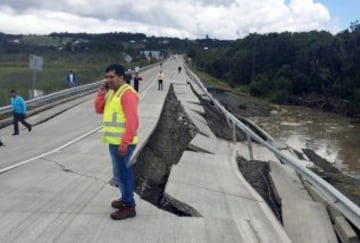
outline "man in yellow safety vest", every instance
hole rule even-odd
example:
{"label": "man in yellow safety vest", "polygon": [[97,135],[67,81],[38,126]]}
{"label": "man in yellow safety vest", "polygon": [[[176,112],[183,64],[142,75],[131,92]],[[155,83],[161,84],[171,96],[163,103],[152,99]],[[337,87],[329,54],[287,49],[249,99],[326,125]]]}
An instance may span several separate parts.
{"label": "man in yellow safety vest", "polygon": [[138,113],[138,104],[139,100],[138,93],[128,84],[124,81],[125,73],[123,66],[116,64],[112,64],[105,69],[105,82],[99,87],[95,102],[95,109],[98,114],[103,114],[103,140],[109,144],[109,150],[112,161],[113,169],[113,180],[119,188],[121,193],[121,197],[111,203],[112,207],[118,210],[110,214],[111,218],[115,220],[123,219],[136,216],[134,196],[134,177],[130,160],[137,143],[137,137],[136,132],[139,124]]}

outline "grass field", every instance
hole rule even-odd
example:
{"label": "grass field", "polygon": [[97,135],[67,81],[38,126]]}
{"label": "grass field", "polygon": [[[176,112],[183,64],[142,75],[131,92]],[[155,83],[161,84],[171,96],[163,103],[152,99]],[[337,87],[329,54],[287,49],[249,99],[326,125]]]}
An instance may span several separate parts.
{"label": "grass field", "polygon": [[191,66],[192,69],[201,80],[201,81],[209,86],[218,87],[218,88],[227,89],[231,89],[232,92],[244,94],[248,94],[249,92],[249,87],[245,85],[237,85],[232,87],[228,82],[224,80],[218,79],[212,76],[205,72],[198,70],[195,66]]}
{"label": "grass field", "polygon": [[[49,93],[61,90],[67,88],[68,86],[66,79],[67,73],[71,70],[76,74],[79,84],[84,84],[100,80],[102,78],[103,70],[107,64],[102,64],[94,65],[73,65],[66,67],[67,66],[59,67],[45,67],[42,71],[36,72],[35,89],[43,90],[45,93]],[[26,66],[20,67],[17,66],[13,67],[6,67],[0,66],[0,106],[9,105],[9,91],[12,89],[16,89],[18,94],[24,97],[24,99],[29,99],[29,92],[32,87],[35,73]]]}
{"label": "grass field", "polygon": [[[92,54],[86,53],[74,55],[70,53],[60,53],[56,55],[53,53],[49,54],[45,53],[43,57],[44,62],[42,71],[36,73],[35,89],[42,90],[46,93],[45,94],[61,90],[67,88],[68,86],[66,79],[67,73],[71,70],[75,73],[79,84],[84,84],[93,82],[102,79],[104,72],[104,68],[111,63],[124,63],[122,56],[111,53],[102,53]],[[0,107],[9,104],[10,97],[9,94],[10,90],[15,89],[19,95],[23,96],[24,100],[29,99],[30,89],[31,91],[34,75],[33,71],[29,69],[28,56],[16,57],[13,55],[7,58],[3,57],[0,60]],[[134,62],[128,65],[125,65],[126,68],[132,68],[135,66],[143,66],[142,60],[139,62]]]}
{"label": "grass field", "polygon": [[69,38],[62,38],[64,39],[57,38],[50,36],[29,35],[24,35],[23,37],[22,35],[21,41],[26,44],[33,44],[45,46],[60,46],[67,41],[68,41]]}

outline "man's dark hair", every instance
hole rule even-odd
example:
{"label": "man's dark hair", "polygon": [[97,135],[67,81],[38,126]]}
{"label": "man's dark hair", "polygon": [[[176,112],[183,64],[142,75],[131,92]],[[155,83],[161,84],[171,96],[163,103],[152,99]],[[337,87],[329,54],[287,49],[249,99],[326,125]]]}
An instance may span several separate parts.
{"label": "man's dark hair", "polygon": [[117,76],[124,76],[125,74],[125,72],[124,67],[118,64],[112,64],[108,66],[105,70],[105,72],[107,72],[114,71]]}
{"label": "man's dark hair", "polygon": [[9,92],[11,93],[16,93],[16,89],[15,91],[14,89]]}

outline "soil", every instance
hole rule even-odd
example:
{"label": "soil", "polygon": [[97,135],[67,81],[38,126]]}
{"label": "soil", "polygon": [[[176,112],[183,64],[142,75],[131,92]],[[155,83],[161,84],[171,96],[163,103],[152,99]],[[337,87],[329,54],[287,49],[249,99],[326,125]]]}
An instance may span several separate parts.
{"label": "soil", "polygon": [[282,222],[281,201],[273,190],[274,186],[271,178],[269,174],[270,170],[270,166],[268,162],[256,160],[249,161],[242,157],[238,157],[237,162],[238,166],[245,178],[252,186],[264,199],[280,222]]}

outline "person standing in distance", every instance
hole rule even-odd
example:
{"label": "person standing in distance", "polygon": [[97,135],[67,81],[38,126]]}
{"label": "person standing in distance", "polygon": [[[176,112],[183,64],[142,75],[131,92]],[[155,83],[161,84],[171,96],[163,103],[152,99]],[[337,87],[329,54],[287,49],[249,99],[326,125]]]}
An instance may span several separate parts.
{"label": "person standing in distance", "polygon": [[158,74],[158,90],[163,90],[163,84],[164,74],[161,69]]}
{"label": "person standing in distance", "polygon": [[134,82],[134,88],[138,93],[139,91],[139,81],[143,80],[142,79],[142,77],[140,77],[138,73],[135,73],[135,76],[133,80]]}
{"label": "person standing in distance", "polygon": [[125,71],[124,78],[125,82],[128,84],[132,83],[131,82],[132,77],[131,73],[131,69],[128,69],[128,71]]}
{"label": "person standing in distance", "polygon": [[70,87],[74,87],[75,85],[75,75],[72,70],[67,74],[67,78],[68,86]]}
{"label": "person standing in distance", "polygon": [[105,83],[99,87],[97,95],[95,99],[95,111],[99,114],[103,114],[103,140],[109,144],[109,150],[112,161],[113,169],[113,180],[120,189],[121,197],[111,202],[111,207],[118,209],[110,215],[113,220],[120,220],[136,216],[134,194],[134,177],[132,167],[130,161],[132,154],[135,149],[138,140],[136,133],[139,125],[138,112],[138,106],[139,98],[137,92],[124,80],[125,72],[123,66],[116,64],[112,64],[105,69]]}
{"label": "person standing in distance", "polygon": [[13,113],[13,121],[14,133],[11,135],[19,135],[19,130],[18,123],[19,121],[27,128],[29,132],[32,130],[32,125],[28,123],[25,121],[27,109],[24,99],[21,96],[17,95],[16,91],[15,90],[11,90],[10,92],[11,98],[11,105]]}
{"label": "person standing in distance", "polygon": [[4,146],[4,144],[0,138],[0,147],[3,146]]}

